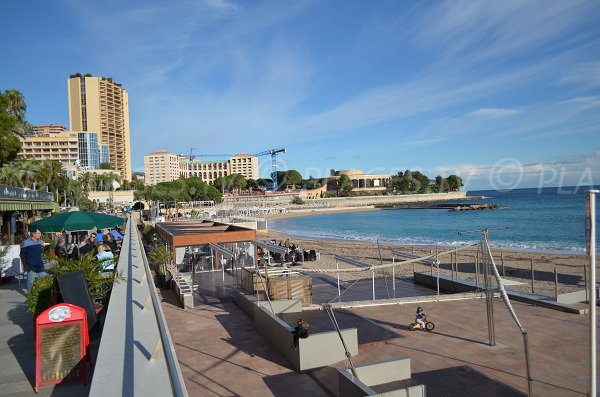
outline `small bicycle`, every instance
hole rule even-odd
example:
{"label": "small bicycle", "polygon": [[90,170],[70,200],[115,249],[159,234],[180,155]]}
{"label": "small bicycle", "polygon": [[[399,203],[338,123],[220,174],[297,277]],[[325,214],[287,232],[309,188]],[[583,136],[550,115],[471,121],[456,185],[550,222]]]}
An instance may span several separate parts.
{"label": "small bicycle", "polygon": [[[421,324],[415,322],[408,324],[408,329],[411,331],[422,329],[422,328]],[[428,331],[432,331],[435,327],[434,323],[430,321],[427,321],[426,317],[424,320],[425,324],[425,329]]]}

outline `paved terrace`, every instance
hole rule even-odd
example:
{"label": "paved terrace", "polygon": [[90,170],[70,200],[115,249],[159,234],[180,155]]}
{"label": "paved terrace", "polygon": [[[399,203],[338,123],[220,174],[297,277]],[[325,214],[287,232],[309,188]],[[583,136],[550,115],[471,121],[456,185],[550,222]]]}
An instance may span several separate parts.
{"label": "paved terrace", "polygon": [[[498,396],[523,395],[527,392],[522,336],[499,298],[494,301],[497,346],[489,347],[484,299],[461,300],[421,303],[437,328],[432,332],[408,331],[406,325],[413,321],[416,304],[394,304],[349,309],[350,314],[364,318],[382,327],[382,333],[388,335],[385,342],[371,344],[361,349],[353,361],[357,365],[408,355],[412,358],[413,377],[427,385],[428,396]],[[336,368],[344,367],[345,362],[302,374],[295,372],[282,356],[254,329],[251,320],[225,296],[224,291],[232,291],[233,287],[224,288],[220,278],[207,273],[207,283],[202,283],[193,309],[184,310],[176,306],[172,291],[163,291],[163,307],[189,394],[207,396],[305,396],[338,395]],[[517,314],[529,333],[532,375],[535,380],[533,388],[535,396],[585,396],[588,382],[588,316],[568,313],[513,301]],[[363,300],[371,299],[371,290],[365,286]],[[212,282],[214,290],[212,295],[209,286]],[[389,333],[397,336],[389,340]]]}
{"label": "paved terrace", "polygon": [[[33,320],[32,315],[26,311],[24,289],[27,283],[22,280],[20,289],[16,279],[8,283],[0,284],[0,396],[20,397],[31,396],[54,396],[75,397],[88,395],[90,382],[85,385],[79,381],[52,386],[46,386],[40,387],[38,395],[34,394],[35,380],[35,342]],[[98,344],[98,339],[95,333],[91,339],[92,356],[95,360]]]}
{"label": "paved terrace", "polygon": [[[416,304],[400,304],[354,308],[350,312],[384,328],[384,333],[394,333],[394,338],[362,348],[353,360],[357,365],[405,355],[412,357],[412,370],[415,378],[428,385],[428,395],[465,396],[519,395],[514,390],[526,391],[525,368],[521,336],[500,300],[495,301],[496,336],[497,346],[488,347],[484,300],[479,299],[421,303],[436,326],[435,332],[407,331],[406,326],[413,318]],[[343,363],[302,374],[293,371],[287,361],[254,330],[251,320],[231,302],[210,296],[210,288],[196,299],[196,309],[184,310],[175,305],[173,290],[163,291],[162,304],[188,391],[190,396],[316,396],[337,395],[337,380],[336,367],[344,367]],[[588,338],[588,317],[515,302],[516,311],[529,333],[534,391],[535,396],[584,396],[587,388]],[[17,396],[34,396],[34,355],[33,323],[24,306],[24,294],[14,281],[0,286],[0,395]],[[75,383],[40,388],[40,396],[86,396],[90,387]],[[371,299],[371,290],[365,285],[363,300]]]}

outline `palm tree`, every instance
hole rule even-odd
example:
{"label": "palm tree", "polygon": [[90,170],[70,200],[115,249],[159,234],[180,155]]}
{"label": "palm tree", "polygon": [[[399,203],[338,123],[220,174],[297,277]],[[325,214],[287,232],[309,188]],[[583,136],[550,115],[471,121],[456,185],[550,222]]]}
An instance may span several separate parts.
{"label": "palm tree", "polygon": [[18,176],[19,168],[15,162],[4,165],[0,170],[0,183],[12,186],[19,186],[19,180]]}
{"label": "palm tree", "polygon": [[58,186],[56,186],[59,179],[65,177],[65,172],[62,165],[60,161],[55,160],[51,161],[46,161],[40,164],[39,182],[42,182],[41,186],[48,186],[49,190],[53,190]]}
{"label": "palm tree", "polygon": [[18,179],[20,187],[32,188],[36,188],[38,186],[35,186],[37,177],[38,177],[40,168],[40,163],[35,160],[22,160],[17,162],[18,168]]}
{"label": "palm tree", "polygon": [[18,121],[23,121],[25,116],[26,104],[22,95],[17,89],[11,89],[4,92],[5,97],[8,99],[7,112],[17,117]]}
{"label": "palm tree", "polygon": [[92,174],[88,171],[85,171],[80,177],[80,181],[85,191],[89,191],[93,180],[93,178]]}
{"label": "palm tree", "polygon": [[74,207],[75,206],[77,206],[80,201],[87,198],[87,196],[80,182],[75,180],[70,180],[68,186],[68,196],[72,197]]}

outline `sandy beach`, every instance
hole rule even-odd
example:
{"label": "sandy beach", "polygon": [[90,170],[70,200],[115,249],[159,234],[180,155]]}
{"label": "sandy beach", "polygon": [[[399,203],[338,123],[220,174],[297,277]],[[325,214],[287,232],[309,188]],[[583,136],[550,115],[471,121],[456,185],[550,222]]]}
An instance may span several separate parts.
{"label": "sandy beach", "polygon": [[[509,289],[532,292],[531,277],[531,267],[533,262],[534,276],[533,293],[550,296],[555,296],[555,270],[558,278],[557,290],[559,294],[582,290],[585,286],[585,271],[590,259],[585,255],[503,250],[492,250],[492,254],[501,276],[504,263],[504,277],[524,284],[507,287]],[[416,246],[402,246],[379,245],[367,242],[331,240],[322,240],[291,236],[270,231],[262,236],[267,239],[285,242],[286,240],[303,250],[315,250],[320,253],[320,261],[305,262],[297,269],[336,269],[335,255],[342,255],[374,265],[393,263],[392,249],[423,256],[436,254],[436,247]],[[447,247],[438,247],[440,266],[440,274],[451,275],[451,263],[455,261],[455,278],[475,280],[476,274],[474,263],[478,260],[478,250],[476,246],[463,249],[455,253],[455,259],[451,259],[452,254],[444,252],[454,249]],[[371,207],[347,208],[295,211],[284,214],[269,215],[267,219],[278,219],[301,216],[312,216],[327,213],[333,213],[378,210]],[[396,277],[412,278],[413,264],[407,264],[394,267]],[[371,277],[371,271],[340,273],[340,278],[347,281],[359,278]],[[414,264],[414,272],[431,272],[430,265]],[[376,271],[375,277],[392,277],[392,268]],[[353,266],[338,262],[339,268],[350,268]],[[400,257],[395,259],[396,262],[401,261]],[[483,276],[479,275],[480,284]]]}

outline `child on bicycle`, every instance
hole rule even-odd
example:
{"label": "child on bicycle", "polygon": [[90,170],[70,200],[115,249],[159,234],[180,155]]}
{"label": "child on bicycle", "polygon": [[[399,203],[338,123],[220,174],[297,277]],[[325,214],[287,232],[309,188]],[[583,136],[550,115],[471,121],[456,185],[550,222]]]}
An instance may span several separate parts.
{"label": "child on bicycle", "polygon": [[426,324],[425,326],[426,320],[426,316],[424,311],[422,307],[418,307],[416,313],[415,322],[419,324],[422,330],[426,330]]}

